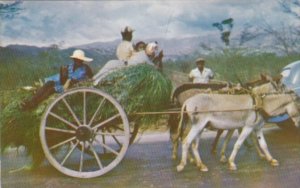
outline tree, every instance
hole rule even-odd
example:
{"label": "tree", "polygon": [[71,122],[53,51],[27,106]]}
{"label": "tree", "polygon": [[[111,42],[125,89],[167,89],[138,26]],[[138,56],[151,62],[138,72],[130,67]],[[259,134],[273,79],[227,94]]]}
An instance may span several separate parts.
{"label": "tree", "polygon": [[[283,52],[287,55],[298,53],[299,53],[300,47],[300,30],[296,25],[295,23],[280,22],[278,23],[279,27],[276,28],[272,26],[265,21],[264,20],[264,24],[262,27],[263,31],[274,38],[275,48],[282,51]],[[298,0],[278,0],[279,5],[282,11],[287,14],[297,19],[294,21],[300,21],[300,11],[296,11],[300,9],[300,1]]]}
{"label": "tree", "polygon": [[299,52],[300,45],[299,44],[300,38],[298,34],[297,30],[293,25],[289,25],[282,22],[278,24],[280,26],[276,28],[275,28],[266,22],[265,22],[262,28],[265,33],[265,34],[269,35],[273,37],[274,44],[274,48],[282,52],[287,55],[294,54],[298,52]]}
{"label": "tree", "polygon": [[212,24],[212,26],[216,27],[220,32],[221,36],[221,39],[225,44],[227,47],[230,43],[230,39],[229,39],[231,32],[231,31],[233,27],[233,23],[234,19],[233,18],[229,18],[224,20],[219,23],[217,22]]}
{"label": "tree", "polygon": [[16,0],[12,2],[11,1],[9,2],[0,2],[0,17],[4,19],[13,19],[17,14],[18,16],[19,12],[23,9],[19,7],[21,6],[22,0]]}
{"label": "tree", "polygon": [[298,19],[300,19],[300,12],[296,10],[300,8],[300,1],[298,0],[280,0],[279,2],[280,8],[281,6],[282,11],[293,16]]}
{"label": "tree", "polygon": [[246,43],[247,42],[252,40],[256,38],[261,35],[262,35],[262,33],[259,28],[253,26],[249,24],[245,24],[243,30],[242,30],[240,35],[239,44],[240,46]]}

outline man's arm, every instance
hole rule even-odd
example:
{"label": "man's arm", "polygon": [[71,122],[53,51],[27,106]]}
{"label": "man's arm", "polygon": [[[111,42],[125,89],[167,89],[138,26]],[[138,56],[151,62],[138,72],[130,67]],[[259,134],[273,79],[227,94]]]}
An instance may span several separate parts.
{"label": "man's arm", "polygon": [[210,68],[209,71],[209,79],[213,79],[214,78],[214,74],[212,70]]}
{"label": "man's arm", "polygon": [[64,91],[65,91],[69,88],[71,81],[71,79],[68,79],[63,86]]}
{"label": "man's arm", "polygon": [[194,77],[193,70],[190,72],[188,77],[190,82],[193,82]]}

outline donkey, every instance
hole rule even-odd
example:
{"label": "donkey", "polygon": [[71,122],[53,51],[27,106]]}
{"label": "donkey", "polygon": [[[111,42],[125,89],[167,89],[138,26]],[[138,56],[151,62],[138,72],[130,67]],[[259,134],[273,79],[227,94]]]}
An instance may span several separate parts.
{"label": "donkey", "polygon": [[[240,85],[232,86],[229,89],[229,84],[223,85],[217,84],[219,85],[211,85],[214,89],[218,89],[217,91],[232,93],[227,91],[234,91],[233,93],[245,94],[250,92],[250,89],[254,88],[252,92],[256,94],[260,94],[277,91],[276,89],[280,88],[277,82],[273,82],[273,80],[270,76],[261,74],[261,79],[244,83],[242,88]],[[179,134],[178,131],[178,124],[179,118],[177,114],[171,114],[168,121],[168,125],[170,128],[170,138],[172,142],[172,159],[176,159],[177,157],[178,146],[179,142],[179,138],[183,139],[186,135],[188,131],[186,125],[183,126]],[[194,88],[199,86],[188,85],[184,85],[176,89],[173,95],[173,101],[177,106],[181,106],[187,99],[195,95],[200,93],[199,89]],[[234,132],[234,130],[228,130],[225,141],[222,148],[220,162],[226,162],[225,151],[228,143]],[[216,153],[217,144],[218,144],[220,137],[224,131],[224,130],[219,129],[215,138],[212,145],[211,153],[214,154]],[[253,141],[256,145],[256,149],[260,157],[264,159],[264,156],[257,146],[257,142],[255,138],[253,138]],[[207,93],[211,93],[211,90],[201,90],[201,93],[205,92]],[[246,139],[245,145],[250,148],[250,146]],[[193,162],[193,158],[190,158],[190,161]],[[265,84],[270,82],[272,84]],[[260,85],[260,87],[253,86]],[[178,137],[178,133],[180,136]]]}
{"label": "donkey", "polygon": [[[180,164],[177,167],[177,171],[182,171],[186,164],[187,153],[191,143],[195,141],[192,147],[193,154],[196,159],[196,163],[201,171],[206,171],[209,169],[202,162],[197,148],[199,143],[200,135],[208,123],[214,128],[228,130],[242,128],[242,131],[237,140],[228,161],[230,170],[236,170],[235,158],[238,151],[244,141],[253,130],[256,135],[260,146],[267,159],[273,166],[278,166],[279,162],[271,156],[266,144],[262,130],[264,123],[264,116],[265,114],[273,116],[287,112],[298,127],[299,125],[300,116],[295,102],[298,97],[293,93],[287,93],[279,92],[279,93],[250,96],[252,95],[235,95],[213,94],[214,95],[206,94],[198,94],[188,99],[183,105],[181,111],[181,119],[178,129],[180,130],[182,125],[184,112],[186,112],[192,124],[192,127],[184,141],[182,147],[182,156]],[[255,100],[259,106],[255,107]]]}

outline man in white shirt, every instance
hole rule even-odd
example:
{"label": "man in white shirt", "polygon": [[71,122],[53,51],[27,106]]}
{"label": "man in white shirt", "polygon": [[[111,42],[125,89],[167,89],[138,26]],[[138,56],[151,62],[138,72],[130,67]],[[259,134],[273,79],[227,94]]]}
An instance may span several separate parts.
{"label": "man in white shirt", "polygon": [[192,83],[209,83],[210,79],[213,79],[214,75],[211,69],[205,67],[205,60],[202,58],[197,58],[195,62],[197,66],[197,68],[191,70],[191,72],[189,74],[189,80],[192,81],[194,82]]}
{"label": "man in white shirt", "polygon": [[126,63],[132,55],[134,51],[133,45],[132,43],[132,39],[133,35],[132,34],[134,30],[128,26],[126,26],[121,32],[122,37],[122,41],[118,46],[116,52],[116,54],[119,60],[123,61],[126,65]]}

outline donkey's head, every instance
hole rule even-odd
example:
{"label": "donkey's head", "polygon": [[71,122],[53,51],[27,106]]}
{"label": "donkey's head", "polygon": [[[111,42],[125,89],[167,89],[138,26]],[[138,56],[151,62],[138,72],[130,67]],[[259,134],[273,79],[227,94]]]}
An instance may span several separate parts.
{"label": "donkey's head", "polygon": [[274,81],[271,76],[265,75],[261,75],[261,80],[257,81],[252,88],[252,93],[258,95],[270,93],[279,93],[286,92],[284,85],[280,82]]}

